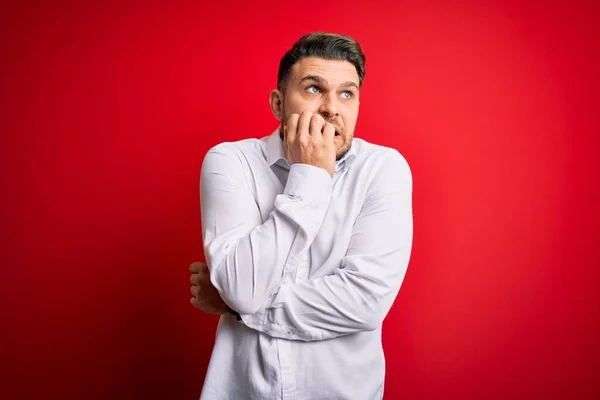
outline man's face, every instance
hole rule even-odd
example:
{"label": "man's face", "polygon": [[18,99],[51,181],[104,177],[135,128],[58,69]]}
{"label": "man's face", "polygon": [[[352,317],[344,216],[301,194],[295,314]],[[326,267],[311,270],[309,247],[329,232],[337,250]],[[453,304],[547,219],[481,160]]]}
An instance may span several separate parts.
{"label": "man's face", "polygon": [[284,93],[280,93],[282,111],[281,116],[282,126],[285,126],[290,115],[307,111],[323,116],[326,121],[332,123],[336,129],[335,144],[336,156],[338,160],[349,150],[353,137],[359,110],[359,78],[355,66],[347,61],[329,60],[313,57],[307,57],[296,63],[291,70]]}

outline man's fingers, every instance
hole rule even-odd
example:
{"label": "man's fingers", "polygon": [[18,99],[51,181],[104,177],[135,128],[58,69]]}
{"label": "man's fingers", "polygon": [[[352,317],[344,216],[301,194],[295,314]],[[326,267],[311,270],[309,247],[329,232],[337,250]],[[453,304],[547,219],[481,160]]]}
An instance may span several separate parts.
{"label": "man's fingers", "polygon": [[333,142],[335,134],[335,128],[333,124],[329,123],[325,123],[323,127],[323,140]]}
{"label": "man's fingers", "polygon": [[204,282],[210,282],[210,276],[208,270],[206,270],[196,273],[192,273],[190,276],[190,282],[194,285],[199,285]]}
{"label": "man's fingers", "polygon": [[310,133],[310,127],[311,119],[314,114],[305,110],[300,117],[298,122],[297,135],[297,140],[305,139],[306,141],[309,137]]}
{"label": "man's fingers", "polygon": [[323,117],[321,115],[317,114],[313,114],[310,120],[310,132],[309,130],[310,135],[319,136],[321,136],[321,134],[325,121]]}
{"label": "man's fingers", "polygon": [[207,268],[207,264],[204,262],[203,262],[197,261],[199,262],[194,262],[190,264],[189,268],[190,272],[195,273],[201,272],[203,269]]}
{"label": "man's fingers", "polygon": [[190,272],[193,274],[197,274],[203,276],[209,275],[210,273],[208,266],[205,262],[195,262],[191,264],[190,265]]}
{"label": "man's fingers", "polygon": [[191,292],[192,296],[197,297],[199,295],[200,291],[200,290],[199,286],[195,285],[192,285],[190,289],[190,294]]}

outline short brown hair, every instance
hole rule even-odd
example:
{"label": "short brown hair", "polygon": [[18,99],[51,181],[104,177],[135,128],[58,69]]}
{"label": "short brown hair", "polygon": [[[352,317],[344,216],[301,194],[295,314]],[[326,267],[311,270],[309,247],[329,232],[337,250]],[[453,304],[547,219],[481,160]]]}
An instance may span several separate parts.
{"label": "short brown hair", "polygon": [[277,87],[281,92],[285,91],[291,68],[300,60],[307,57],[316,57],[324,59],[333,60],[347,61],[353,64],[357,71],[359,79],[359,86],[362,85],[365,75],[365,57],[358,42],[350,37],[333,33],[315,32],[301,37],[285,55],[281,59],[278,72],[278,82]]}

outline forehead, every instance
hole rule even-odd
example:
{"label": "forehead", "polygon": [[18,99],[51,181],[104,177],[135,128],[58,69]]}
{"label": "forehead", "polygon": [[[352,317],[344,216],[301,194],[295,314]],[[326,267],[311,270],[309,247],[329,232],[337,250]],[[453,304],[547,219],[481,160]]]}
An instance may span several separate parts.
{"label": "forehead", "polygon": [[358,86],[359,82],[359,78],[355,66],[351,63],[345,60],[330,60],[314,57],[306,57],[297,62],[292,68],[292,81],[298,81],[307,75],[316,75],[322,77],[331,85],[335,85],[349,81],[355,82]]}

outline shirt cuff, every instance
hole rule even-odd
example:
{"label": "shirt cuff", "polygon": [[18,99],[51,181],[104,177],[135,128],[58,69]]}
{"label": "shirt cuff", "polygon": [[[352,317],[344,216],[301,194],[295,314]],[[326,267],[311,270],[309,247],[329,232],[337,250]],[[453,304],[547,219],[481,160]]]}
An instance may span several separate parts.
{"label": "shirt cuff", "polygon": [[306,164],[296,163],[291,165],[286,186],[284,190],[284,194],[294,197],[325,205],[329,203],[331,192],[333,185],[333,181],[331,177],[325,169]]}

